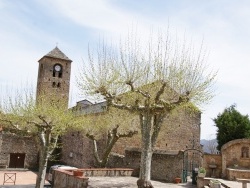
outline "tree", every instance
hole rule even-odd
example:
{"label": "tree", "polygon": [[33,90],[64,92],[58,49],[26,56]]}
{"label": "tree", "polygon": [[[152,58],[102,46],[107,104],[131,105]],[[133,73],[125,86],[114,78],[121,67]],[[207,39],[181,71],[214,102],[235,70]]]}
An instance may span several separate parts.
{"label": "tree", "polygon": [[93,141],[94,149],[94,156],[97,163],[99,167],[106,167],[109,157],[113,147],[118,140],[118,139],[127,137],[127,138],[131,137],[136,134],[137,134],[137,131],[131,131],[122,134],[118,132],[119,125],[116,126],[116,127],[111,130],[108,131],[108,136],[107,134],[108,139],[106,143],[106,147],[104,149],[102,157],[101,158],[98,151],[97,140],[94,135],[86,134],[87,137]]}
{"label": "tree", "polygon": [[[114,146],[119,139],[124,138],[130,138],[138,133],[138,129],[133,122],[136,120],[132,116],[120,110],[109,108],[108,110],[102,113],[98,114],[91,114],[86,116],[85,119],[84,125],[81,125],[81,130],[85,133],[87,138],[91,139],[93,142],[94,157],[98,167],[106,167],[109,159],[110,154]],[[98,145],[102,148],[100,153]],[[105,138],[102,137],[105,136]],[[98,143],[99,140],[99,145]]]}
{"label": "tree", "polygon": [[109,45],[105,42],[98,47],[95,54],[89,49],[88,65],[85,61],[83,69],[77,79],[78,85],[83,94],[97,94],[104,97],[108,105],[137,115],[139,119],[139,123],[141,131],[141,154],[140,175],[137,184],[139,188],[144,187],[153,187],[150,182],[151,176],[151,161],[154,148],[159,133],[161,129],[164,117],[180,107],[188,107],[197,110],[192,104],[200,105],[209,101],[213,96],[212,85],[217,74],[212,71],[208,71],[205,61],[205,55],[201,47],[197,53],[190,45],[183,44],[180,47],[179,44],[171,41],[168,33],[166,37],[160,33],[156,36],[152,35],[146,40],[140,40],[133,33],[117,45]]}
{"label": "tree", "polygon": [[218,144],[217,148],[220,152],[221,147],[226,143],[232,140],[237,139],[246,138],[250,138],[250,121],[248,115],[243,115],[238,111],[236,109],[236,105],[231,105],[230,107],[226,108],[225,108],[223,112],[217,115],[217,117],[213,119],[215,125],[218,129],[217,130],[217,136]]}
{"label": "tree", "polygon": [[211,139],[207,141],[206,149],[207,149],[210,154],[217,154],[218,152],[217,147],[218,143],[217,145],[217,140],[215,139]]}
{"label": "tree", "polygon": [[22,134],[32,136],[36,138],[37,144],[39,151],[39,170],[36,182],[36,188],[43,188],[44,186],[47,164],[48,160],[52,155],[52,153],[57,146],[58,141],[58,137],[65,132],[68,127],[74,125],[74,115],[69,111],[67,109],[65,102],[60,102],[55,95],[50,95],[50,100],[48,100],[48,96],[40,97],[38,102],[36,102],[34,95],[30,93],[22,94],[19,93],[15,98],[10,98],[5,100],[6,102],[0,106],[1,108],[0,121],[7,125],[11,131],[17,134]]}

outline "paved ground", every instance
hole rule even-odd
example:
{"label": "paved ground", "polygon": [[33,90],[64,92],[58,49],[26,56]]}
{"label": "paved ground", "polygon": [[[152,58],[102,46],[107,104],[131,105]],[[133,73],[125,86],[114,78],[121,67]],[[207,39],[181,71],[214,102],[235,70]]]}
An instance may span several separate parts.
{"label": "paved ground", "polygon": [[[0,187],[3,188],[17,187],[24,188],[34,188],[35,182],[36,182],[36,178],[37,174],[34,172],[26,170],[9,170],[7,171],[0,171]],[[15,181],[15,186],[13,186],[14,184],[14,179]],[[49,184],[47,181],[44,183]],[[4,174],[8,173],[7,174],[7,175]]]}
{"label": "paved ground", "polygon": [[[0,171],[0,188],[34,188],[35,186],[36,177],[36,173],[31,171]],[[90,177],[89,180],[89,188],[137,188],[136,184],[137,178],[133,177]],[[188,182],[188,183],[175,184],[171,183],[165,183],[156,181],[152,181],[153,186],[156,188],[195,188],[196,186],[192,184],[190,178]],[[13,185],[13,183],[5,183],[5,185],[3,185],[4,179],[4,174],[6,173],[16,173],[16,185]],[[232,181],[220,180],[222,181],[227,185],[231,187],[232,188],[240,188],[242,187],[241,183],[236,182]],[[250,187],[250,184],[248,184],[248,187]],[[45,183],[48,184],[48,182]]]}
{"label": "paved ground", "polygon": [[[138,178],[134,177],[109,177],[111,178],[103,177],[90,177],[89,180],[89,188],[137,188],[136,182]],[[157,181],[152,181],[152,185],[156,188],[195,188],[197,187],[190,182],[184,184],[180,183],[182,184],[165,183]]]}

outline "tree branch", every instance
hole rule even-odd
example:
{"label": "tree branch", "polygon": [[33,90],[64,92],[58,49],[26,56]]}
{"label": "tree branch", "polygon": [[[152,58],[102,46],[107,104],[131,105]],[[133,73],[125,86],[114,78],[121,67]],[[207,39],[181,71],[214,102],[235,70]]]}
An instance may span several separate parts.
{"label": "tree branch", "polygon": [[152,145],[152,147],[154,147],[159,134],[161,128],[163,124],[162,123],[165,116],[165,114],[161,114],[157,115],[154,115],[153,124],[153,133],[151,137]]}
{"label": "tree branch", "polygon": [[138,131],[129,131],[128,133],[120,134],[117,135],[121,138],[124,137],[130,137],[130,138],[135,135],[138,134]]}
{"label": "tree branch", "polygon": [[[53,126],[50,125],[52,121],[48,122],[49,121],[46,121],[45,117],[41,115],[38,115],[38,117],[41,121],[42,120],[43,123],[47,126],[51,128]],[[41,126],[42,126],[42,125],[41,124]]]}
{"label": "tree branch", "polygon": [[12,121],[5,119],[1,119],[1,121],[8,123],[12,126],[10,127],[12,127],[16,130],[21,131],[23,130],[19,128],[18,125],[17,125]]}
{"label": "tree branch", "polygon": [[137,89],[135,90],[134,86],[132,81],[129,81],[125,83],[130,86],[132,92],[136,92],[140,94],[144,97],[149,98],[151,97],[149,93],[148,92],[144,92],[141,90]]}
{"label": "tree branch", "polygon": [[93,141],[94,151],[94,156],[99,165],[102,164],[102,160],[100,159],[98,151],[97,142],[94,136],[95,135],[91,135],[88,133],[87,132],[86,136]]}
{"label": "tree branch", "polygon": [[155,99],[155,103],[158,103],[160,99],[160,96],[163,94],[167,84],[166,82],[163,82],[161,89],[157,92]]}

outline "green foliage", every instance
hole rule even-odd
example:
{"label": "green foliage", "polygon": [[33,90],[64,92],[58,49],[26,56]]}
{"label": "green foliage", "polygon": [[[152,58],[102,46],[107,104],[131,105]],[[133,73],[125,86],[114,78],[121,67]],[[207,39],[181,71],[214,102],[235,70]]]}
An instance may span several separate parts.
{"label": "green foliage", "polygon": [[107,132],[119,126],[118,132],[119,134],[123,134],[127,133],[131,131],[137,131],[138,129],[138,117],[132,114],[122,110],[113,108],[114,107],[108,107],[107,111],[106,111],[102,113],[94,114],[90,114],[83,116],[78,116],[76,121],[78,121],[77,126],[78,130],[82,132],[86,135],[87,134],[94,135],[97,140],[101,138],[102,140],[103,136],[103,135],[107,135]]}
{"label": "green foliage", "polygon": [[59,99],[56,94],[50,93],[44,96],[40,95],[36,101],[35,96],[32,92],[24,93],[18,92],[15,97],[4,100],[5,102],[0,104],[0,122],[3,122],[7,127],[8,125],[10,131],[20,135],[20,134],[24,134],[32,136],[36,138],[38,150],[39,150],[39,170],[37,178],[36,187],[43,187],[46,171],[48,159],[52,156],[53,151],[57,148],[59,136],[65,132],[69,127],[76,124],[74,120],[74,114],[67,109],[67,104],[62,100]]}
{"label": "green foliage", "polygon": [[34,95],[29,94],[24,96],[17,94],[15,98],[9,98],[5,103],[0,106],[2,112],[0,118],[1,121],[4,122],[6,128],[13,131],[20,132],[25,132],[25,131],[29,134],[35,135],[43,130],[50,129],[51,133],[58,135],[62,134],[74,121],[74,117],[73,113],[67,110],[66,104],[58,100],[57,100],[56,96],[50,96],[50,100],[46,97],[40,97],[38,103],[35,99]]}
{"label": "green foliage", "polygon": [[215,124],[216,127],[218,128],[217,133],[217,138],[218,144],[217,149],[220,150],[223,145],[228,142],[235,139],[248,138],[250,138],[250,121],[248,115],[243,115],[239,112],[236,110],[236,106],[235,105],[231,105],[231,106],[227,108],[220,114],[215,118],[213,120]]}
{"label": "green foliage", "polygon": [[206,173],[206,169],[204,167],[200,167],[198,170],[198,173],[205,174]]}

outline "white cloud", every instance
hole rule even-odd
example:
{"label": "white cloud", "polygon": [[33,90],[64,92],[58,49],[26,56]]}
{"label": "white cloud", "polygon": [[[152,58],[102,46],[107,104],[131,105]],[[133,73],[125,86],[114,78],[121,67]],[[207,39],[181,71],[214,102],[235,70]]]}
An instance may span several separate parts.
{"label": "white cloud", "polygon": [[204,35],[204,42],[210,52],[209,61],[211,67],[218,71],[217,95],[211,105],[207,106],[205,111],[202,116],[202,137],[204,138],[215,131],[210,118],[213,118],[226,107],[236,102],[240,111],[245,114],[250,113],[249,109],[250,103],[249,99],[250,89],[247,83],[249,76],[250,65],[249,61],[250,41],[249,32],[250,34],[250,1],[241,1],[241,3],[225,0],[218,1],[214,0],[203,2],[167,1],[145,2],[141,1],[140,9],[136,1],[132,1],[137,7],[131,7],[131,1],[126,1],[126,7],[113,1],[97,0],[93,1],[81,0],[70,1],[66,0],[42,1],[32,1],[32,4],[20,2],[17,0],[9,1],[5,0],[0,2],[0,22],[1,26],[0,35],[0,50],[1,54],[0,65],[0,86],[11,85],[20,85],[28,80],[36,84],[37,68],[39,59],[53,48],[58,41],[59,47],[67,56],[73,60],[72,67],[72,78],[77,71],[77,62],[82,62],[81,57],[85,56],[88,42],[95,41],[103,37],[114,40],[124,34],[126,34],[131,27],[137,28],[142,39],[151,28],[156,30],[159,28],[164,29],[169,26],[172,31],[183,35],[185,32],[187,39],[192,38],[195,44],[199,45]]}

